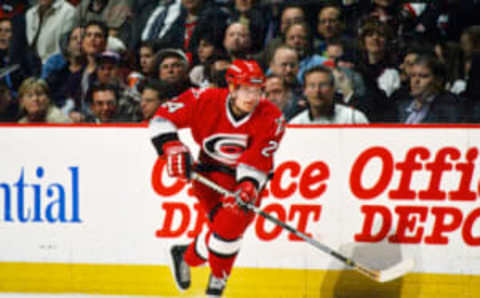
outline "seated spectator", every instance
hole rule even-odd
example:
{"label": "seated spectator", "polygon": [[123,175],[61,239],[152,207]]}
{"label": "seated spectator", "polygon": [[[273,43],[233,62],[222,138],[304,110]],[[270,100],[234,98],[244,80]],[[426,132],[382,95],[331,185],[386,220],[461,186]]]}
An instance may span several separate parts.
{"label": "seated spectator", "polygon": [[[415,43],[411,43],[406,49],[403,54],[403,60],[398,67],[400,71],[401,86],[391,95],[389,100],[393,104],[400,99],[408,98],[410,95],[410,84],[412,68],[416,61],[419,56],[428,55],[434,55],[432,48],[428,46],[422,45]],[[389,118],[393,121],[396,121],[395,115],[389,114],[392,112],[386,112],[387,117],[382,117],[385,119]]]}
{"label": "seated spectator", "polygon": [[342,12],[341,7],[336,5],[330,4],[325,4],[320,10],[317,15],[317,33],[320,37],[314,40],[314,46],[315,52],[325,56],[325,52],[330,41],[335,40],[341,41],[345,44],[352,44],[352,39],[345,34],[344,33],[344,25],[342,17]]}
{"label": "seated spectator", "polygon": [[95,123],[99,124],[103,123],[107,123],[130,122],[130,119],[126,116],[121,114],[118,108],[118,89],[116,86],[109,84],[99,84],[97,83],[92,86],[89,91],[87,99],[87,102],[89,102],[92,113],[87,115],[85,121],[91,123]]}
{"label": "seated spectator", "polygon": [[368,123],[366,116],[361,112],[353,108],[340,104],[334,103],[335,85],[335,79],[332,70],[323,66],[315,66],[305,72],[304,94],[308,102],[308,108],[290,120],[289,124],[364,124]]}
{"label": "seated spectator", "polygon": [[255,1],[236,0],[234,1],[229,1],[227,4],[220,8],[217,6],[212,6],[204,10],[198,21],[198,23],[192,38],[192,42],[199,39],[195,37],[197,33],[208,31],[219,35],[223,35],[225,28],[229,26],[233,23],[241,23],[246,26],[250,36],[249,54],[253,54],[259,52],[263,47],[268,23],[266,19],[270,14],[266,11],[262,11],[259,6],[255,5]]}
{"label": "seated spectator", "polygon": [[48,73],[46,80],[49,86],[51,86],[51,97],[56,106],[62,108],[66,114],[71,116],[71,119],[75,122],[80,122],[83,118],[77,113],[81,108],[81,82],[82,74],[86,61],[81,49],[81,45],[84,31],[84,27],[75,27],[72,31],[66,34],[65,48],[62,54],[58,54],[65,60],[65,64],[57,69],[58,65],[47,71],[46,69],[50,59],[56,59],[52,55],[44,66],[45,73]]}
{"label": "seated spectator", "polygon": [[[342,104],[349,107],[354,108],[363,112],[368,110],[368,102],[366,102],[365,95],[364,91],[362,91],[363,81],[361,76],[357,76],[355,72],[348,68],[343,68],[336,66],[331,69],[335,79],[336,91],[334,95],[334,99],[335,103]],[[360,80],[360,82],[355,83],[355,80]]]}
{"label": "seated spectator", "polygon": [[138,88],[143,81],[149,78],[154,78],[158,75],[155,68],[156,52],[156,44],[152,41],[142,41],[138,50],[136,54],[135,68],[128,74],[126,79],[128,87],[135,93],[138,95],[140,92]]}
{"label": "seated spectator", "polygon": [[367,114],[368,118],[371,122],[380,122],[391,121],[391,119],[385,119],[385,110],[390,109],[392,102],[389,98],[401,85],[399,71],[395,68],[396,60],[392,43],[393,34],[389,26],[375,19],[368,19],[361,28],[358,39],[361,51],[355,70],[361,74],[364,80],[367,92],[366,97],[369,101]]}
{"label": "seated spectator", "polygon": [[259,62],[262,67],[266,69],[268,65],[272,58],[274,52],[276,48],[284,43],[285,37],[285,32],[288,26],[294,23],[304,22],[306,21],[305,14],[304,10],[302,6],[292,4],[288,4],[283,7],[280,16],[280,30],[278,36],[276,36],[266,44],[262,52],[255,55],[255,59]]}
{"label": "seated spectator", "polygon": [[268,18],[269,16],[266,12],[261,10],[256,4],[257,1],[253,0],[234,0],[233,14],[237,17],[233,18],[248,26],[248,30],[250,34],[251,41],[250,50],[250,54],[257,53],[263,49],[266,34]]}
{"label": "seated spectator", "polygon": [[26,35],[29,46],[34,49],[42,61],[44,63],[50,55],[60,51],[59,45],[60,37],[65,33],[71,30],[76,22],[77,22],[75,8],[69,3],[64,0],[40,0],[37,4],[27,10],[26,15]]}
{"label": "seated spectator", "polygon": [[135,3],[136,7],[132,25],[132,36],[130,44],[130,49],[136,49],[141,41],[145,41],[150,40],[161,43],[168,43],[171,47],[178,48],[183,48],[185,28],[184,25],[186,17],[186,11],[182,7],[182,0],[167,0],[165,1],[149,1],[142,5],[139,3]]}
{"label": "seated spectator", "polygon": [[99,54],[105,51],[107,45],[108,29],[105,23],[98,21],[90,21],[85,27],[85,31],[84,35],[82,39],[82,50],[87,59],[87,63],[84,74],[82,79],[83,83],[83,92],[85,93],[88,87],[87,82],[88,76],[95,72],[96,68],[96,59]]}
{"label": "seated spectator", "polygon": [[270,61],[269,69],[266,73],[271,73],[281,77],[283,81],[287,84],[290,89],[296,90],[301,88],[297,80],[299,68],[299,60],[297,51],[293,47],[286,45],[281,45],[274,50],[272,58]]}
{"label": "seated spectator", "polygon": [[36,122],[51,123],[70,123],[70,120],[63,112],[50,102],[48,85],[44,80],[32,77],[31,77],[23,81],[19,89],[19,95],[20,113],[21,117],[18,123],[32,123]]}
{"label": "seated spectator", "polygon": [[299,68],[297,76],[297,79],[300,84],[303,85],[303,73],[307,70],[313,67],[318,65],[322,65],[327,59],[319,55],[313,53],[312,46],[310,30],[307,23],[295,23],[287,27],[285,37],[285,44],[290,46],[296,50],[299,57]]}
{"label": "seated spectator", "polygon": [[192,86],[189,79],[188,74],[188,60],[184,52],[178,49],[174,49],[168,48],[159,51],[157,55],[156,68],[158,71],[158,79],[159,79],[168,83],[177,91],[177,95],[182,93]]}
{"label": "seated spectator", "polygon": [[301,107],[297,105],[298,100],[293,92],[281,77],[273,74],[268,75],[265,81],[265,97],[276,105],[282,112],[287,122],[301,111],[305,107]]}
{"label": "seated spectator", "polygon": [[131,1],[127,0],[82,0],[76,8],[79,18],[80,24],[86,24],[92,20],[101,21],[105,23],[109,29],[108,35],[117,37],[125,43],[129,41],[131,30],[131,22],[132,12]]}
{"label": "seated spectator", "polygon": [[397,103],[398,122],[408,124],[433,123],[458,123],[462,122],[465,116],[464,103],[460,99],[452,93],[445,90],[445,79],[446,75],[444,65],[435,57],[431,55],[423,55],[416,58],[412,67],[410,77],[410,97],[399,99]]}
{"label": "seated spectator", "polygon": [[[50,56],[42,66],[41,78],[46,80],[52,72],[60,70],[67,65],[67,60],[68,52],[72,50],[78,52],[81,56],[81,44],[84,32],[84,28],[81,26],[75,26],[72,30],[62,35],[60,39],[60,52],[54,54]],[[75,47],[71,49],[69,47]]]}
{"label": "seated spectator", "polygon": [[115,87],[117,91],[117,112],[122,115],[124,121],[140,121],[141,117],[141,113],[139,105],[140,101],[140,95],[134,92],[124,82],[120,73],[120,69],[121,59],[120,55],[112,51],[107,50],[97,56],[97,69],[94,76],[92,76],[92,84],[110,85]]}
{"label": "seated spectator", "polygon": [[[293,94],[293,101],[292,106],[296,107],[291,110],[304,109],[308,103],[302,98],[302,87],[299,83],[298,78],[299,65],[298,54],[296,50],[290,46],[286,45],[281,45],[276,48],[273,54],[272,59],[270,62],[270,67],[266,74],[272,74],[277,76],[281,78],[283,82],[286,86]],[[291,112],[287,114],[291,117]]]}
{"label": "seated spectator", "polygon": [[155,70],[155,57],[157,50],[153,41],[145,41],[140,44],[138,53],[139,69],[142,76],[146,78],[154,78],[157,74]]}
{"label": "seated spectator", "polygon": [[456,94],[460,94],[466,90],[466,78],[464,66],[465,65],[464,58],[462,54],[462,50],[459,44],[455,42],[445,42],[439,41],[435,46],[435,53],[439,60],[445,65],[446,69],[446,89]]}
{"label": "seated spectator", "polygon": [[[338,77],[336,74],[336,78],[345,75],[345,77],[352,85],[352,92],[354,92],[356,96],[363,97],[365,96],[366,90],[364,81],[362,77],[359,73],[354,70],[354,60],[353,56],[351,52],[345,48],[344,42],[337,39],[333,39],[327,44],[326,53],[330,61],[324,63],[325,65],[330,66],[335,69],[334,74],[344,73]],[[341,94],[346,95],[344,92],[345,88],[338,88]],[[342,87],[346,86],[345,84],[341,84]]]}
{"label": "seated spectator", "polygon": [[230,56],[233,62],[236,59],[246,59],[249,55],[251,51],[251,42],[252,42],[249,29],[244,23],[236,22],[229,25],[226,29],[223,42],[223,46],[226,51]]}
{"label": "seated spectator", "polygon": [[6,85],[2,84],[0,84],[0,122],[16,122],[17,120],[18,113],[19,111],[18,104],[13,98],[10,91]]}
{"label": "seated spectator", "polygon": [[[189,74],[190,79],[192,83],[198,86],[204,86],[207,79],[205,75],[205,66],[209,58],[214,55],[219,54],[223,52],[223,47],[216,42],[216,38],[213,33],[209,32],[204,34],[201,38],[198,46],[195,53],[193,53],[193,61],[199,61],[191,70]],[[226,58],[229,60],[231,58]]]}
{"label": "seated spectator", "polygon": [[14,33],[12,21],[6,18],[0,18],[0,66],[2,69],[0,73],[0,81],[8,87],[13,96],[16,96],[16,93],[21,83],[27,76],[32,75],[32,69],[37,68],[32,64],[40,65],[40,61],[35,56],[32,52],[27,49],[22,53],[17,53],[11,46],[14,38],[13,33]]}
{"label": "seated spectator", "polygon": [[[207,59],[204,64],[196,66],[190,73],[190,79],[193,83],[201,88],[207,88],[211,87],[222,88],[227,88],[227,83],[225,78],[226,70],[231,63],[231,59],[230,56],[224,53],[217,53],[219,54],[214,54]],[[202,71],[200,73],[193,72],[196,70]]]}
{"label": "seated spectator", "polygon": [[153,79],[148,79],[140,86],[141,96],[141,100],[140,104],[142,112],[143,121],[149,121],[155,114],[160,105],[174,97],[174,93],[171,87],[166,83],[159,80]]}
{"label": "seated spectator", "polygon": [[480,25],[476,25],[467,28],[462,32],[460,40],[460,45],[462,49],[465,62],[464,68],[465,74],[469,74],[472,62],[472,58],[474,54],[480,52]]}

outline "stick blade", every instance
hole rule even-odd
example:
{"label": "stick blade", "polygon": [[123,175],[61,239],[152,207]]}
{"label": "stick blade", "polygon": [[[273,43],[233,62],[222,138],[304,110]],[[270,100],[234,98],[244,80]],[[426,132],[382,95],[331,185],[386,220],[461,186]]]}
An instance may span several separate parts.
{"label": "stick blade", "polygon": [[393,266],[390,268],[383,270],[381,270],[379,276],[377,280],[379,282],[387,282],[393,280],[402,276],[406,274],[411,271],[415,267],[415,263],[413,259],[406,259]]}

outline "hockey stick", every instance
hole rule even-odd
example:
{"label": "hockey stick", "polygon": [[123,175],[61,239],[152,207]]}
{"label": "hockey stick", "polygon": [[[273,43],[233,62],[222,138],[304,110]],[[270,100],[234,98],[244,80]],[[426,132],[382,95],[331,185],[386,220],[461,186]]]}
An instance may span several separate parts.
{"label": "hockey stick", "polygon": [[191,172],[191,178],[209,187],[220,194],[227,196],[233,196],[236,200],[237,204],[250,210],[287,230],[293,234],[301,238],[310,244],[344,263],[360,273],[378,282],[385,282],[393,280],[404,275],[413,269],[415,264],[413,259],[409,259],[403,260],[387,269],[380,270],[372,269],[360,264],[312,238],[265,212],[253,205],[244,202],[239,198],[237,194],[225,189],[219,185],[196,172]]}

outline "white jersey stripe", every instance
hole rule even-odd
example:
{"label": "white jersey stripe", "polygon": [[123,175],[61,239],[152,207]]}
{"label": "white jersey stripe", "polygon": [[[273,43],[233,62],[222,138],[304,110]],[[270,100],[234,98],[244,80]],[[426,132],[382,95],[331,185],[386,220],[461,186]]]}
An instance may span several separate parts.
{"label": "white jersey stripe", "polygon": [[237,240],[227,241],[221,239],[213,233],[212,233],[209,239],[208,245],[209,249],[216,253],[223,255],[232,255],[236,253],[240,250],[241,244],[241,238],[235,239]]}

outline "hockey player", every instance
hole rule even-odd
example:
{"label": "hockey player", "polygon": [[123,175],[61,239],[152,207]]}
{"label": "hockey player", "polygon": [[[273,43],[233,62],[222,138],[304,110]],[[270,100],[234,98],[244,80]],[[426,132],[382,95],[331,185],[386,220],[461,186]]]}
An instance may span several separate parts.
{"label": "hockey player", "polygon": [[[211,180],[232,191],[238,191],[242,201],[260,206],[259,192],[267,181],[268,173],[273,169],[273,156],[283,135],[285,122],[280,110],[266,99],[262,98],[263,72],[256,62],[247,60],[235,60],[227,70],[226,77],[229,89],[217,89],[191,90],[170,101],[163,103],[149,125],[153,134],[152,141],[160,156],[166,160],[168,175],[189,180],[192,169],[192,158],[189,150],[178,138],[177,129],[190,127],[193,138],[201,148],[195,170]],[[224,197],[202,184],[193,180],[193,191],[208,219],[208,228],[203,230],[188,246],[175,246],[171,249],[172,269],[178,288],[185,291],[190,285],[190,267],[203,265],[208,262],[211,272],[206,292],[209,297],[221,297],[241,244],[243,234],[254,218],[254,213],[238,206],[233,197]]]}

